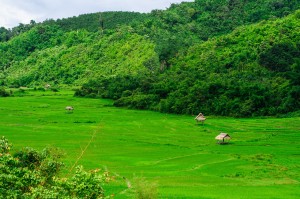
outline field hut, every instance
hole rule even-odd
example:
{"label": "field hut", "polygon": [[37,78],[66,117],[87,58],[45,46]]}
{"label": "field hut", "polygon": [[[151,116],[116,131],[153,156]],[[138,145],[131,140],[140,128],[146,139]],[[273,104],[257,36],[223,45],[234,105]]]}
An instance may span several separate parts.
{"label": "field hut", "polygon": [[66,106],[65,109],[68,113],[72,113],[74,109],[74,107],[72,106]]}
{"label": "field hut", "polygon": [[202,113],[199,113],[195,118],[195,119],[197,123],[200,122],[201,122],[203,126],[204,124],[204,122],[206,119]]}
{"label": "field hut", "polygon": [[220,133],[219,135],[214,138],[219,141],[217,142],[220,144],[224,144],[228,143],[224,141],[227,140],[227,141],[231,139],[232,138],[228,135],[230,134],[224,133]]}
{"label": "field hut", "polygon": [[51,85],[49,84],[45,84],[44,88],[46,89],[46,90],[51,88]]}

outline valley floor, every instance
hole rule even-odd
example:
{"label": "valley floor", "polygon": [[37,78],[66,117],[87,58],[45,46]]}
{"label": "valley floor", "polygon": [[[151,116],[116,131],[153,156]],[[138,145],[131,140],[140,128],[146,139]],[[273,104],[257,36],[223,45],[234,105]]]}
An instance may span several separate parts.
{"label": "valley floor", "polygon": [[[239,198],[300,198],[300,133],[300,118],[257,118],[245,119],[208,117],[204,125],[196,124],[193,116],[172,115],[148,111],[131,110],[113,107],[111,100],[80,98],[75,98],[72,91],[62,91],[55,93],[48,91],[26,91],[24,96],[0,98],[0,129],[1,135],[6,136],[14,146],[16,150],[26,146],[41,149],[48,145],[59,147],[65,151],[67,155],[64,160],[66,164],[65,174],[72,172],[75,165],[80,164],[89,169],[104,168],[119,176],[117,181],[105,186],[108,194],[114,193],[116,198],[131,198],[132,191],[127,188],[126,181],[134,185],[134,178],[144,178],[148,183],[157,185],[159,198]],[[221,132],[228,133],[232,138],[228,145],[217,145],[215,137]],[[65,111],[65,106],[74,106],[74,112]]]}

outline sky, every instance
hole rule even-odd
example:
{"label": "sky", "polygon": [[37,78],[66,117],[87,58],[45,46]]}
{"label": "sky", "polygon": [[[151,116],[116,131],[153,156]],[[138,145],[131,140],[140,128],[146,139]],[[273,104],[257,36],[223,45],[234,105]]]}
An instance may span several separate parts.
{"label": "sky", "polygon": [[11,28],[16,26],[20,23],[27,24],[32,20],[37,22],[41,22],[47,19],[67,18],[68,17],[77,16],[83,14],[107,11],[128,11],[145,12],[149,12],[154,9],[166,9],[173,3],[187,2],[191,2],[195,0],[0,0],[0,27]]}

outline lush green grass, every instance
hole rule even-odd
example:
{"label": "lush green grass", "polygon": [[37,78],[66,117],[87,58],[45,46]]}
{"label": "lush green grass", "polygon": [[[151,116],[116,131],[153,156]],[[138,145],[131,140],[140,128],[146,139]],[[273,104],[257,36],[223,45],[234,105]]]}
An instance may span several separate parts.
{"label": "lush green grass", "polygon": [[[269,118],[241,119],[208,117],[204,126],[196,124],[193,116],[170,115],[147,111],[141,111],[116,108],[111,106],[112,102],[108,100],[77,98],[72,97],[72,92],[63,91],[56,93],[48,92],[29,92],[23,97],[0,98],[0,133],[8,138],[14,145],[15,150],[27,146],[41,149],[49,145],[60,147],[68,154],[65,159],[66,167],[65,173],[69,172],[75,164],[82,164],[88,169],[103,167],[131,181],[135,177],[145,177],[147,181],[157,183],[160,198],[292,198],[300,198],[300,161],[299,142],[300,118]],[[126,190],[125,181],[119,180],[120,183],[114,183],[107,191],[116,193],[116,198],[130,198],[128,189]],[[228,133],[233,137],[229,145],[218,145],[214,138],[221,132]],[[66,112],[64,108],[69,105],[74,106],[75,110],[71,113]]]}

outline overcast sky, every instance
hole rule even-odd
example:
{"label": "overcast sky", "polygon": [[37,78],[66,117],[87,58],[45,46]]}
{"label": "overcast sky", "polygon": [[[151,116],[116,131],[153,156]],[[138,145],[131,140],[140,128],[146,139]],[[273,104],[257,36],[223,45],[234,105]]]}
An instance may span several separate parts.
{"label": "overcast sky", "polygon": [[185,1],[189,1],[190,2],[195,0],[0,0],[0,27],[12,28],[20,23],[28,24],[31,20],[35,20],[36,22],[40,22],[46,19],[53,19],[70,17],[75,16],[82,14],[106,11],[128,11],[145,12],[149,12],[154,9],[164,9],[170,6],[171,3],[179,3]]}

